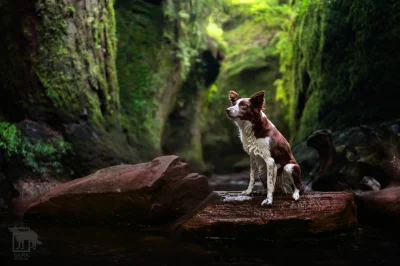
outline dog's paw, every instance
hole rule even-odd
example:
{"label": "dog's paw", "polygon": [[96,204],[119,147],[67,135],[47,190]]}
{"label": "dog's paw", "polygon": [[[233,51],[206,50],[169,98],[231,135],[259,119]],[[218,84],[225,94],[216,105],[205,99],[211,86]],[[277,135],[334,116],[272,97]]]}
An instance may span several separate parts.
{"label": "dog's paw", "polygon": [[261,204],[261,206],[271,206],[273,201],[271,198],[268,198],[264,200]]}
{"label": "dog's paw", "polygon": [[296,188],[293,194],[292,193],[292,198],[296,201],[298,201],[300,197],[300,191],[297,189]]}
{"label": "dog's paw", "polygon": [[248,189],[246,190],[245,190],[240,194],[248,196],[251,195],[252,191]]}

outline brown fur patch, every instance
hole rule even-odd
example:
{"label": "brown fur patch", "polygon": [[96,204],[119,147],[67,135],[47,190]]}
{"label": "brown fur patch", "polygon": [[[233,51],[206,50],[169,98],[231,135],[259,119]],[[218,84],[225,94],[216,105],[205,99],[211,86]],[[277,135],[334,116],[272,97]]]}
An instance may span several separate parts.
{"label": "brown fur patch", "polygon": [[229,94],[229,100],[230,100],[232,105],[235,105],[237,100],[241,98],[239,94],[234,91],[230,91]]}

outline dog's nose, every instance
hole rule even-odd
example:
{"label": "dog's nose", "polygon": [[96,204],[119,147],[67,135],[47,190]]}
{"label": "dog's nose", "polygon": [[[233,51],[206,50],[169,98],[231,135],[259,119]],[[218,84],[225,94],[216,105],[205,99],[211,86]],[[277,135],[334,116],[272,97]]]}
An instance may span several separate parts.
{"label": "dog's nose", "polygon": [[228,107],[226,110],[227,115],[228,114],[229,114],[230,111]]}

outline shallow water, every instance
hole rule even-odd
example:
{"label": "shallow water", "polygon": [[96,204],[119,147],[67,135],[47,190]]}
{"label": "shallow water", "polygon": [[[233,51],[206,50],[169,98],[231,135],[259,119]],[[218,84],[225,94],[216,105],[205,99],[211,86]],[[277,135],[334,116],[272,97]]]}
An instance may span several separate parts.
{"label": "shallow water", "polygon": [[[8,227],[17,226],[21,227],[26,226],[21,219],[21,211],[27,203],[21,202],[8,211],[3,211],[0,215],[0,256],[6,265],[28,264],[45,265],[109,265],[113,264],[124,265],[294,265],[330,265],[334,266],[361,265],[400,265],[400,231],[388,226],[376,226],[360,224],[359,229],[352,235],[344,235],[329,239],[297,239],[290,242],[268,241],[268,237],[263,241],[240,241],[233,239],[210,239],[199,241],[185,241],[174,235],[167,235],[164,230],[148,227],[140,229],[103,227],[78,227],[36,226],[28,228],[37,233],[42,244],[38,245],[23,257],[12,251],[13,237]],[[236,184],[232,190],[242,190]]]}

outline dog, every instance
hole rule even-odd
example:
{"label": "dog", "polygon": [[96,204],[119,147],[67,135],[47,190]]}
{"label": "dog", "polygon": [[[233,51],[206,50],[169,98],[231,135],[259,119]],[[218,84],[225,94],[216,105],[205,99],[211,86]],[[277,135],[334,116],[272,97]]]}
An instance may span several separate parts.
{"label": "dog", "polygon": [[229,99],[232,105],[226,109],[226,116],[235,123],[238,127],[243,148],[250,157],[250,179],[248,187],[242,194],[246,195],[250,195],[254,189],[256,171],[263,184],[264,189],[263,194],[267,194],[266,199],[262,201],[261,205],[272,205],[275,187],[283,192],[287,194],[291,193],[292,197],[295,201],[299,200],[300,194],[304,192],[305,188],[301,180],[301,169],[293,155],[289,143],[263,112],[264,108],[264,91],[259,91],[249,98],[242,98],[234,91],[229,91]]}

